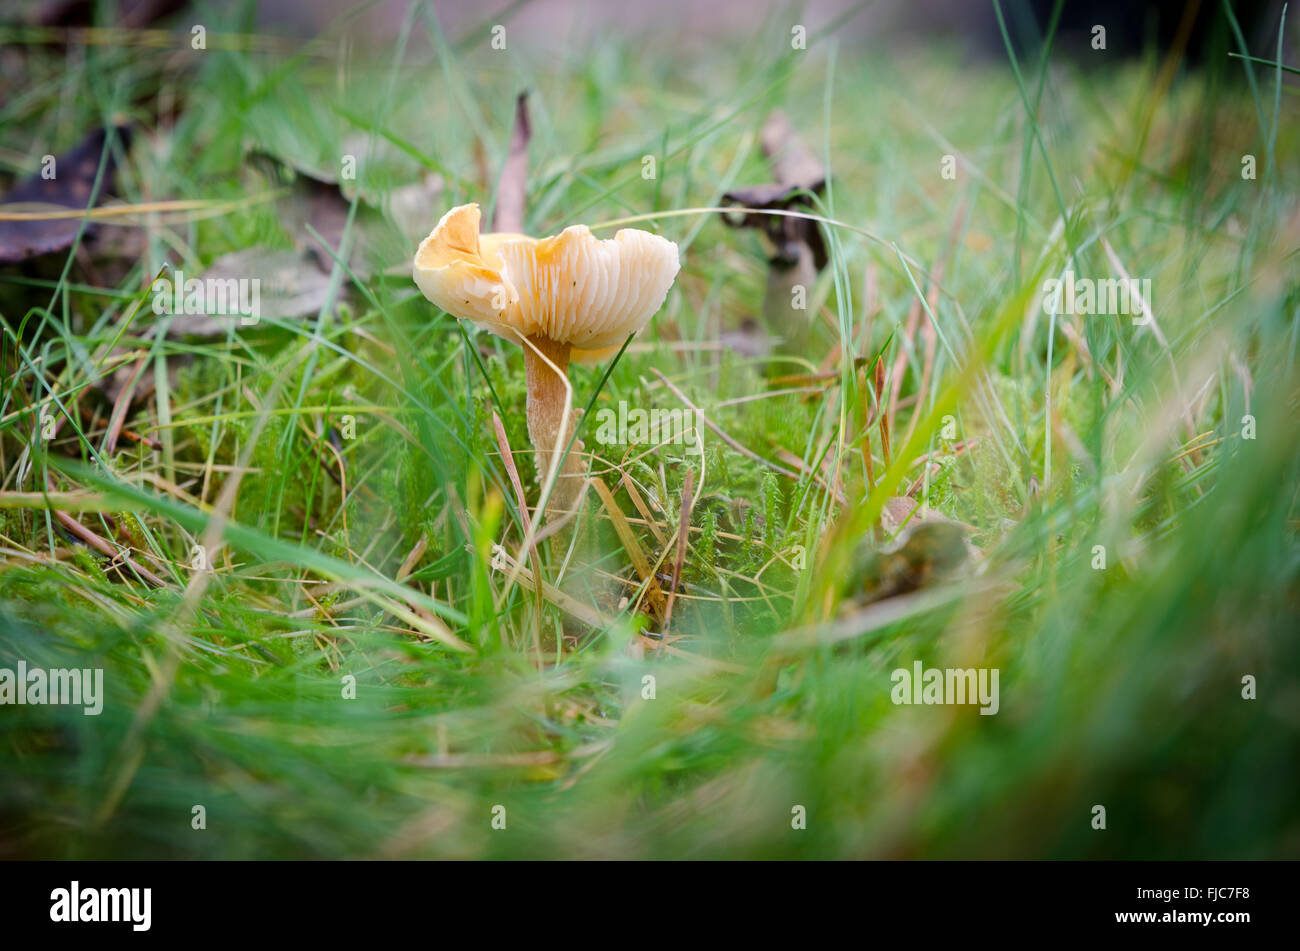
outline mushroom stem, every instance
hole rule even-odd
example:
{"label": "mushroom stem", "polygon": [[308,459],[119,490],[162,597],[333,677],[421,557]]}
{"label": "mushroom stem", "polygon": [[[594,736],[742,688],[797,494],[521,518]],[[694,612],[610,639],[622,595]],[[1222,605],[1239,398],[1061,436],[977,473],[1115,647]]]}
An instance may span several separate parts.
{"label": "mushroom stem", "polygon": [[[574,432],[573,413],[566,411],[566,385],[571,346],[566,342],[557,342],[541,336],[531,336],[524,345],[527,394],[526,408],[529,434],[535,450],[538,480],[544,485],[558,444],[562,454]],[[580,491],[585,470],[580,454],[584,443],[576,440],[559,470],[548,507],[566,511],[571,508]],[[558,369],[559,373],[548,364],[547,359]]]}

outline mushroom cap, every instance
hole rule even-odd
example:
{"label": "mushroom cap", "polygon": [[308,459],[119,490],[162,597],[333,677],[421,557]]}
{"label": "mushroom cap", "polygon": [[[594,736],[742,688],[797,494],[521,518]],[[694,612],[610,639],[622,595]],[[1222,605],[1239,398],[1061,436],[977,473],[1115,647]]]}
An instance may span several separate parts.
{"label": "mushroom cap", "polygon": [[498,335],[517,341],[519,336],[542,336],[575,347],[574,359],[598,359],[623,343],[628,335],[640,331],[662,305],[680,267],[676,243],[636,228],[619,230],[612,239],[597,239],[584,224],[572,226],[544,240],[506,233],[479,234],[480,209],[473,203],[451,208],[417,250],[413,264],[414,280],[427,299],[456,317],[468,319]]}

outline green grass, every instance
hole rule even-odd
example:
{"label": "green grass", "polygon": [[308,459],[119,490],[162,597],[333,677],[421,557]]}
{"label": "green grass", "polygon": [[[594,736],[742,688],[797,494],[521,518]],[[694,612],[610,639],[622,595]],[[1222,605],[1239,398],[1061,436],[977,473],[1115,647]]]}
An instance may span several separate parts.
{"label": "green grass", "polygon": [[[95,44],[74,57],[13,36],[31,80],[0,107],[3,171],[21,176],[113,116],[151,122],[152,103],[175,96],[176,125],[136,139],[120,165],[125,200],[203,199],[235,206],[160,216],[139,254],[98,284],[74,263],[41,284],[0,272],[0,667],[103,667],[107,698],[102,716],[50,705],[0,708],[0,853],[7,857],[839,857],[1260,858],[1300,856],[1296,502],[1300,228],[1295,97],[1276,69],[1238,58],[1197,73],[1153,55],[1089,72],[1056,51],[979,63],[938,45],[902,54],[813,33],[807,52],[789,51],[789,17],[775,16],[718,44],[678,42],[670,24],[652,36],[607,37],[557,57],[512,31],[507,52],[490,50],[487,30],[446,36],[430,6],[416,3],[393,48],[339,52],[346,20],[296,58],[223,47],[250,22],[211,13],[208,51],[170,53]],[[605,478],[648,558],[670,573],[686,471],[693,467],[692,534],[665,651],[620,599],[643,594],[630,554],[594,497],[567,546],[538,545],[545,580],[609,621],[594,627],[492,570],[492,545],[518,551],[523,524],[491,424],[498,408],[530,504],[536,504],[519,350],[436,311],[400,272],[415,246],[376,211],[390,191],[435,170],[446,187],[427,224],[464,200],[490,207],[519,89],[532,91],[529,233],[635,217],[680,244],[684,267],[661,313],[613,366],[573,370],[576,404],[678,407],[659,371],[742,446],[780,466],[841,473],[845,506],[818,480],[781,476],[707,432],[704,462],[675,447],[632,453],[603,447]],[[193,275],[228,251],[303,242],[284,211],[294,196],[242,160],[262,149],[302,169],[337,169],[346,143],[360,143],[355,228],[366,237],[370,276],[340,265],[323,313],[202,341],[154,337],[145,286],[169,258]],[[760,241],[706,213],[730,186],[769,180],[756,133],[779,105],[834,171],[822,209],[833,260],[809,297],[820,313],[807,353],[750,359],[717,341],[762,306],[766,266]],[[862,607],[846,582],[885,502],[923,476],[925,455],[940,464],[916,493],[935,511],[970,524],[979,555],[960,577]],[[862,458],[864,381],[841,361],[819,392],[781,395],[773,376],[815,373],[835,344],[890,368],[907,352],[889,460],[871,423],[872,486]],[[1116,262],[1150,283],[1158,331],[1116,316],[1048,317],[1038,302],[1047,277],[1118,277]],[[890,672],[913,664],[1000,669],[1000,711],[892,704]],[[111,405],[100,385],[113,344],[128,348],[156,390],[125,422],[160,445],[102,448]],[[126,579],[56,519],[57,506],[163,578],[161,589]],[[625,475],[663,507],[651,532],[618,481]],[[22,500],[49,483],[95,505]],[[191,550],[220,537],[213,572],[192,571]],[[39,440],[39,405],[65,419],[55,440]],[[922,389],[926,326],[934,330],[933,375]],[[941,280],[910,337],[907,314]],[[1258,178],[1242,180],[1245,153],[1258,157]],[[943,155],[957,156],[956,180],[940,176]],[[656,155],[658,178],[642,179],[643,155]],[[357,438],[330,443],[351,414]],[[1258,678],[1258,699],[1242,699],[1244,675]],[[793,806],[807,808],[807,830],[791,829]]]}

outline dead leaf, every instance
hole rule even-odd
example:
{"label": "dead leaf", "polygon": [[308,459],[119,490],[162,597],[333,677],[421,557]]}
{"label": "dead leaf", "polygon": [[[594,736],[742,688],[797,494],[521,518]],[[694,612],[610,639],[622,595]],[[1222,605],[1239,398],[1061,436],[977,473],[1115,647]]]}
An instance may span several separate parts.
{"label": "dead leaf", "polygon": [[515,120],[507,155],[498,184],[494,210],[492,231],[497,232],[523,233],[526,197],[526,183],[528,167],[528,145],[531,135],[531,130],[527,104],[527,92],[519,93],[516,101]]}
{"label": "dead leaf", "polygon": [[[54,158],[53,177],[46,179],[40,172],[21,182],[0,200],[0,210],[5,213],[65,211],[69,209],[86,209],[93,198],[101,203],[113,182],[114,163],[112,150],[107,156],[98,194],[92,195],[109,129],[99,129],[89,134],[76,147]],[[0,220],[0,262],[19,262],[41,255],[65,250],[71,247],[82,227],[81,217]],[[130,129],[119,125],[114,129],[124,149],[129,142]],[[93,224],[86,224],[86,235],[92,234]]]}
{"label": "dead leaf", "polygon": [[939,516],[928,515],[913,517],[890,544],[878,549],[866,535],[854,551],[853,561],[846,575],[845,596],[858,603],[867,603],[910,592],[957,577],[968,564],[974,551],[969,542],[970,526]]}
{"label": "dead leaf", "polygon": [[741,319],[739,328],[732,330],[723,330],[719,335],[719,342],[726,348],[746,357],[766,357],[772,350],[771,339],[761,324],[752,317],[747,316]]}
{"label": "dead leaf", "polygon": [[[808,193],[820,194],[825,184],[825,168],[793,129],[785,114],[777,110],[770,115],[760,135],[760,144],[773,169],[774,183],[742,187],[724,193],[722,205],[737,205],[750,208],[783,211],[812,209]],[[790,267],[799,263],[801,244],[811,249],[815,268],[821,271],[828,259],[820,230],[814,221],[786,216],[735,212],[722,215],[724,222],[732,227],[760,229],[772,244],[774,262]]]}
{"label": "dead leaf", "polygon": [[[176,12],[188,5],[187,0],[116,0],[116,3],[102,5],[117,8],[117,17],[110,20],[123,28],[140,29]],[[87,0],[61,0],[57,2],[43,4],[32,19],[37,25],[53,27],[88,27],[105,25],[95,19],[95,4]]]}
{"label": "dead leaf", "polygon": [[[327,171],[303,165],[265,151],[255,150],[246,155],[247,164],[258,170],[274,184],[287,187],[290,194],[276,202],[285,230],[294,236],[299,246],[309,251],[320,269],[328,273],[333,270],[337,254],[359,278],[366,279],[371,275],[370,252],[374,244],[372,233],[380,223],[380,215],[361,201],[348,231],[348,220],[352,203],[351,197],[345,194],[338,177]],[[345,235],[349,242],[346,255],[342,253]]]}
{"label": "dead leaf", "polygon": [[427,236],[437,223],[444,183],[442,176],[435,173],[428,173],[419,181],[393,189],[387,196],[386,210],[391,221],[408,240],[416,243]]}
{"label": "dead leaf", "polygon": [[[298,251],[253,247],[223,255],[198,277],[202,280],[257,280],[261,320],[288,321],[317,315],[328,300],[330,277],[319,269],[309,254]],[[241,317],[228,315],[177,315],[172,317],[168,330],[168,337],[224,337],[233,322],[239,326]]]}

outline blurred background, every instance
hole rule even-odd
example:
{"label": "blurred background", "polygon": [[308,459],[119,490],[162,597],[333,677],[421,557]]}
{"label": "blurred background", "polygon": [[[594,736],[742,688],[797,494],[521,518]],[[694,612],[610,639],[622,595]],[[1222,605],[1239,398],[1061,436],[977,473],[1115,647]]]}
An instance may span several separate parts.
{"label": "blurred background", "polygon": [[[798,4],[769,0],[664,0],[648,4],[633,0],[543,0],[486,4],[463,0],[441,0],[433,4],[443,25],[457,35],[479,25],[507,20],[528,35],[530,43],[562,53],[610,33],[661,37],[684,49],[716,43],[776,15],[794,15],[813,32],[835,22],[842,41],[856,45],[875,40],[889,45],[947,39],[962,55],[1002,57],[1002,41],[989,4],[956,0],[811,0]],[[1129,54],[1151,47],[1167,49],[1177,40],[1198,60],[1215,50],[1226,50],[1221,4],[1210,0],[1155,0],[1143,3],[1120,0],[1069,1],[1062,4],[1059,29],[1063,49],[1091,36],[1091,27],[1102,22],[1108,27],[1108,50]],[[308,37],[345,18],[349,34],[358,42],[385,42],[398,35],[408,5],[400,0],[355,4],[339,0],[279,0],[245,5],[258,29]],[[205,5],[184,0],[117,0],[98,4],[90,0],[9,0],[6,12],[18,23],[51,26],[89,25],[98,12],[112,22],[139,27],[183,11],[204,11]],[[1052,18],[1053,0],[1004,3],[1011,35],[1022,44],[1041,36]],[[1232,5],[1248,41],[1254,45],[1269,38],[1283,6],[1282,0],[1237,0]]]}

